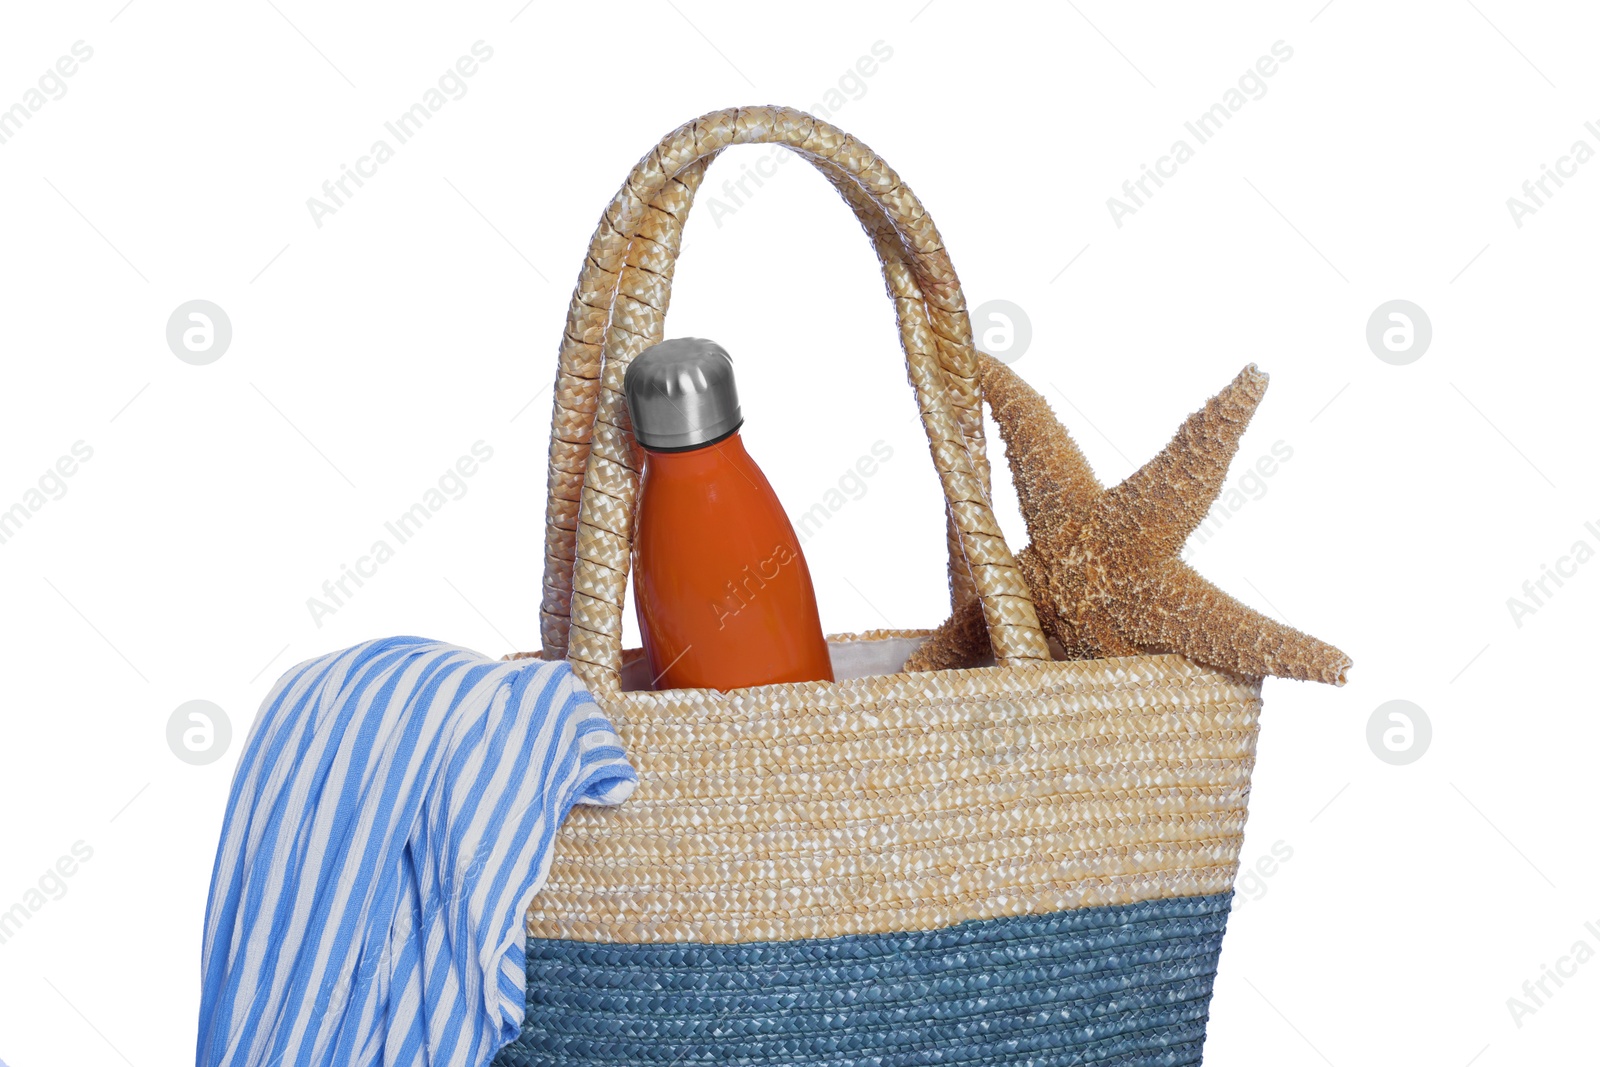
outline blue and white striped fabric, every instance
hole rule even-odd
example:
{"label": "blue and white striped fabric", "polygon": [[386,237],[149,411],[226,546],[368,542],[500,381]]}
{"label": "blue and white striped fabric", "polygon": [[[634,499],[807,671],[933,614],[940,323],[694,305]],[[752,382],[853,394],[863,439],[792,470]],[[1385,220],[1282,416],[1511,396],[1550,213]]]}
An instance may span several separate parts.
{"label": "blue and white striped fabric", "polygon": [[457,647],[411,636],[374,641],[300,664],[279,680],[258,714],[235,774],[212,879],[204,931],[197,1067],[317,1067],[373,1064],[480,1067],[519,1032],[525,1001],[524,911],[549,872],[554,834],[574,803],[616,804],[631,794],[637,779],[609,722],[564,662],[494,661]]}

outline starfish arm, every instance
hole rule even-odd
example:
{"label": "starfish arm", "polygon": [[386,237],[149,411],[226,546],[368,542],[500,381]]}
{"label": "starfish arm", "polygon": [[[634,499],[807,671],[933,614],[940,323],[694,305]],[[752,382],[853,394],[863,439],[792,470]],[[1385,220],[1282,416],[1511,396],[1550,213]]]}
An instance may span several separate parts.
{"label": "starfish arm", "polygon": [[1042,396],[1000,361],[982,353],[978,354],[984,395],[1003,440],[1021,510],[1032,542],[1062,552],[1103,490],[1085,458]]}
{"label": "starfish arm", "polygon": [[974,598],[957,607],[950,617],[921,645],[909,657],[902,670],[908,672],[942,670],[966,666],[978,660],[989,648],[988,632],[979,602]]}
{"label": "starfish arm", "polygon": [[[979,603],[973,598],[959,606],[946,621],[911,656],[903,669],[907,671],[937,670],[968,666],[981,660],[991,652],[988,630]],[[1051,592],[1046,565],[1035,546],[1031,544],[1016,554],[1015,559],[1033,598],[1041,625],[1047,637],[1067,646],[1069,658],[1093,658],[1094,652],[1071,640],[1062,625]]]}
{"label": "starfish arm", "polygon": [[1176,555],[1195,528],[1202,522],[1222,488],[1241,437],[1265,391],[1268,377],[1251,364],[1201,409],[1188,417],[1165,448],[1126,480],[1102,496],[1096,513],[1110,540],[1139,544],[1148,561]]}
{"label": "starfish arm", "polygon": [[1173,559],[1119,590],[1112,607],[1118,616],[1115,623],[1124,636],[1145,649],[1180,653],[1197,661],[1236,673],[1254,676],[1269,675],[1343,685],[1352,660],[1342,651],[1302,632],[1279,623],[1234,600],[1181,561]]}

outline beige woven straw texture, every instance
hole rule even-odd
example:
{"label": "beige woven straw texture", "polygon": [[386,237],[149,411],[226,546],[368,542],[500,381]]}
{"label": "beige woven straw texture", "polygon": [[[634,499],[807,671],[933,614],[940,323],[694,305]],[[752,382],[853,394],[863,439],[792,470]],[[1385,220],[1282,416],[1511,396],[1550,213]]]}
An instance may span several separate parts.
{"label": "beige woven straw texture", "polygon": [[960,286],[936,228],[908,187],[872,151],[837,129],[800,112],[778,107],[714,112],[669,134],[633,171],[601,219],[576,288],[560,353],[552,439],[543,635],[547,655],[570,655],[590,684],[604,687],[619,668],[621,617],[639,467],[620,388],[627,365],[643,348],[660,341],[684,219],[709,161],[731,144],[774,143],[788,146],[813,163],[842,193],[874,241],[896,309],[908,367],[950,512],[953,604],[979,594],[1002,662],[1049,658],[1028,591],[987,503],[988,482],[971,331]]}
{"label": "beige woven straw texture", "polygon": [[[542,632],[545,658],[567,657],[615,722],[641,778],[633,799],[618,809],[575,809],[562,830],[551,875],[529,913],[529,935],[606,942],[779,940],[935,928],[975,919],[1225,891],[1236,876],[1257,729],[1260,681],[1225,675],[1172,655],[1052,662],[1031,598],[991,509],[971,332],[960,285],[935,226],[908,187],[867,147],[819,119],[785,108],[743,108],[711,113],[672,132],[639,163],[603,215],[578,280],[560,353],[551,441]],[[683,225],[708,162],[728,145],[780,143],[812,162],[838,189],[872,238],[896,312],[907,366],[947,505],[952,604],[980,599],[997,665],[962,671],[897,674],[903,655],[880,673],[833,683],[784,684],[736,691],[624,689],[622,623],[640,466],[620,388],[628,362],[662,335]],[[905,634],[872,633],[854,639],[889,642]]]}

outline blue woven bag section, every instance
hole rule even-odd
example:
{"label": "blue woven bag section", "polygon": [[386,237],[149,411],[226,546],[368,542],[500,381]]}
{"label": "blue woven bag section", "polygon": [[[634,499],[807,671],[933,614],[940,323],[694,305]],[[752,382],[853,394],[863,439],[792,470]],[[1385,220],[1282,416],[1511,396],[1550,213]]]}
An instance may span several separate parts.
{"label": "blue woven bag section", "polygon": [[976,921],[934,931],[863,935],[818,940],[727,944],[614,944],[538,939],[527,941],[527,1013],[521,1035],[495,1059],[496,1067],[625,1067],[637,1066],[908,1067],[967,1065],[1170,1067],[1200,1063],[1211,992],[1232,893]]}

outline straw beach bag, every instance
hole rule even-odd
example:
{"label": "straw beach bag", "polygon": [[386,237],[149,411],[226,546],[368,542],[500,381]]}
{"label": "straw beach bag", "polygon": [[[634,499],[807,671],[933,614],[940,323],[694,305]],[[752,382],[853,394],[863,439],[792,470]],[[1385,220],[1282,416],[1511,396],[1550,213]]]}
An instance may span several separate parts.
{"label": "straw beach bag", "polygon": [[[641,778],[633,799],[618,808],[577,808],[560,831],[550,876],[527,916],[527,1013],[521,1034],[495,1061],[508,1067],[660,1065],[1199,1064],[1211,992],[1239,856],[1258,726],[1261,684],[1168,655],[1053,662],[1026,586],[992,513],[971,331],[959,283],[935,226],[908,187],[867,147],[824,122],[788,108],[744,108],[711,113],[672,132],[638,164],[604,214],[579,277],[560,352],[551,452],[542,628],[545,658],[568,657],[617,727]],[[650,692],[643,662],[620,643],[639,473],[621,388],[628,361],[660,339],[683,225],[708,164],[727,145],[782,144],[811,162],[837,187],[872,239],[897,313],[903,348],[947,506],[953,602],[979,597],[993,645],[993,667],[902,674],[921,632],[875,632],[830,638],[838,682]]]}

